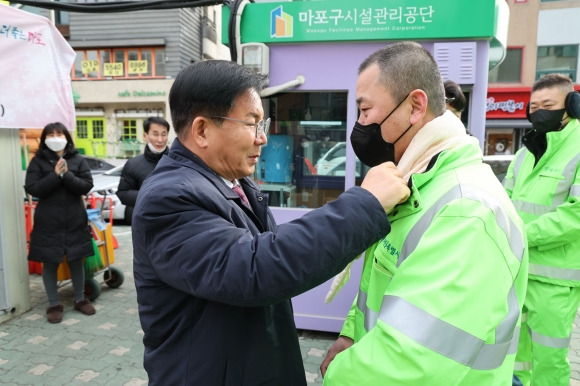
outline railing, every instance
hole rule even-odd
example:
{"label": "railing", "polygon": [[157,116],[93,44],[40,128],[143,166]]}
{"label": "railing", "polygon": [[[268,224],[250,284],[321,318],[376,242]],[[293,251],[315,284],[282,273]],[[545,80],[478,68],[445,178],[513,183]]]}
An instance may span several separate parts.
{"label": "railing", "polygon": [[87,147],[93,150],[92,156],[103,158],[114,158],[127,159],[142,154],[145,144],[137,140],[125,141],[93,141],[89,140],[88,146],[79,147],[79,153],[88,154]]}

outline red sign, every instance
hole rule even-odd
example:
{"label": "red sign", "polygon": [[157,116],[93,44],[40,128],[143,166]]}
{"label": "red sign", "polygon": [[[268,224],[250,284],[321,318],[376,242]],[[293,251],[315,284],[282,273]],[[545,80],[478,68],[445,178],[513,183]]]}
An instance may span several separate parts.
{"label": "red sign", "polygon": [[530,98],[530,88],[505,88],[501,89],[489,89],[488,91],[486,103],[486,119],[502,119],[511,118],[516,119],[526,118],[526,106]]}

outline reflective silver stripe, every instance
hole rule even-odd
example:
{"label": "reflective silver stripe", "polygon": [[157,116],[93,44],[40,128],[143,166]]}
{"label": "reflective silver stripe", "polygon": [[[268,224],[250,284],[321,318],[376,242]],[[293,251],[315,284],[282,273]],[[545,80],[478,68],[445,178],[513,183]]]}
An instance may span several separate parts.
{"label": "reflective silver stripe", "polygon": [[519,326],[515,328],[513,335],[513,339],[511,339],[511,341],[510,346],[508,351],[508,355],[515,354],[517,353],[518,346],[519,342],[519,338],[520,334],[521,326]]}
{"label": "reflective silver stripe", "polygon": [[502,184],[506,190],[507,189],[513,190],[514,186],[514,182],[513,178],[504,178],[502,182]]}
{"label": "reflective silver stripe", "polygon": [[547,266],[529,263],[529,273],[534,275],[543,276],[549,278],[565,280],[573,280],[580,281],[580,270],[569,269],[554,267]]}
{"label": "reflective silver stripe", "polygon": [[577,167],[580,160],[580,152],[567,163],[562,172],[564,179],[559,182],[552,202],[552,207],[555,208],[565,203],[568,197],[571,193],[573,181],[575,176],[575,171]]}
{"label": "reflective silver stripe", "polygon": [[406,237],[399,256],[396,266],[399,267],[404,260],[414,252],[422,236],[430,225],[431,225],[432,221],[436,215],[443,207],[453,200],[461,196],[458,184],[444,194],[432,205],[424,213],[412,228]]}
{"label": "reflective silver stripe", "polygon": [[536,216],[540,216],[553,211],[555,207],[532,203],[520,200],[513,200],[514,207],[520,212],[524,212],[532,214]]}
{"label": "reflective silver stripe", "polygon": [[572,185],[572,188],[571,186],[569,195],[572,196],[580,196],[580,185]]}
{"label": "reflective silver stripe", "polygon": [[443,195],[423,214],[419,220],[410,231],[405,240],[396,265],[398,268],[404,261],[416,248],[424,233],[431,224],[437,213],[446,205],[455,199],[462,198],[472,199],[481,203],[492,211],[497,222],[508,238],[512,253],[522,262],[525,247],[522,233],[510,217],[505,213],[503,209],[494,197],[469,185],[463,186],[457,185]]}
{"label": "reflective silver stripe", "polygon": [[531,362],[515,362],[514,365],[514,371],[530,371],[532,368]]}
{"label": "reflective silver stripe", "polygon": [[526,148],[525,150],[523,150],[518,154],[514,164],[513,171],[513,180],[516,181],[522,165],[526,154],[529,152]]}
{"label": "reflective silver stripe", "polygon": [[506,235],[512,252],[518,259],[521,262],[523,258],[525,249],[524,237],[522,232],[513,221],[510,216],[506,213],[498,201],[493,196],[485,194],[471,186],[464,186],[462,189],[463,197],[481,202],[486,207],[492,211],[497,223]]}
{"label": "reflective silver stripe", "polygon": [[359,289],[358,295],[357,298],[357,306],[360,311],[364,313],[364,312],[366,305],[367,297],[368,297],[367,293]]}
{"label": "reflective silver stripe", "polygon": [[[437,318],[399,297],[388,295],[383,298],[379,319],[418,343],[446,357],[471,368],[481,370],[498,368],[503,363],[512,343],[512,337],[507,341],[494,344],[487,344],[481,339]],[[517,308],[514,313],[520,313]]]}
{"label": "reflective silver stripe", "polygon": [[529,329],[531,336],[533,342],[540,344],[547,347],[558,349],[567,349],[570,343],[571,337],[563,338],[558,338],[550,337],[541,334]]}
{"label": "reflective silver stripe", "polygon": [[368,294],[363,291],[359,289],[357,300],[357,308],[363,313],[364,317],[364,328],[367,332],[376,325],[379,316],[377,312],[367,307],[366,303],[367,303]]}

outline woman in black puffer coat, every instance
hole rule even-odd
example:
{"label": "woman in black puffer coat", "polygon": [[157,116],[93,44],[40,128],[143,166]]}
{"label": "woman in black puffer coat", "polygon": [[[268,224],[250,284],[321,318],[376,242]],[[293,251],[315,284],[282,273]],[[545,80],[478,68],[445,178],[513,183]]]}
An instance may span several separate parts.
{"label": "woman in black puffer coat", "polygon": [[25,192],[39,199],[34,214],[34,223],[30,238],[29,260],[43,263],[43,281],[49,301],[47,316],[48,322],[57,323],[62,320],[63,308],[59,301],[57,290],[57,268],[65,257],[70,269],[75,301],[74,309],[88,315],[94,314],[95,310],[88,300],[84,299],[85,276],[83,259],[93,255],[93,245],[83,198],[94,186],[88,164],[75,148],[70,133],[61,122],[47,124],[42,132],[39,150],[28,166],[26,174]]}

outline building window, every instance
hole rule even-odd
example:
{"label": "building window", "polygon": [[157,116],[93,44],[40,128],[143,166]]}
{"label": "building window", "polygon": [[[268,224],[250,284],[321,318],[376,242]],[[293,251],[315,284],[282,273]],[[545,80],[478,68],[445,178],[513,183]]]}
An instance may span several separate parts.
{"label": "building window", "polygon": [[135,79],[158,78],[165,78],[165,48],[158,48],[149,47],[145,48],[137,48],[125,49],[121,48],[111,49],[76,50],[77,55],[72,73],[72,80],[91,79],[91,80],[118,79]]}
{"label": "building window", "polygon": [[508,48],[506,54],[504,61],[493,69],[489,71],[488,83],[499,83],[503,82],[508,83],[521,83],[522,64],[523,48]]}
{"label": "building window", "polygon": [[122,123],[122,140],[125,141],[137,141],[137,121],[135,120],[123,120]]}
{"label": "building window", "polygon": [[93,139],[103,139],[104,137],[104,121],[94,121],[93,124]]}
{"label": "building window", "polygon": [[76,123],[77,138],[81,139],[85,139],[88,138],[88,124],[87,120],[77,120]]}
{"label": "building window", "polygon": [[576,71],[578,60],[578,45],[559,45],[557,46],[539,46],[538,48],[536,72],[536,79],[537,79],[544,75],[551,73],[558,73],[570,77],[574,83],[576,80]]}

